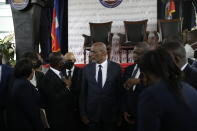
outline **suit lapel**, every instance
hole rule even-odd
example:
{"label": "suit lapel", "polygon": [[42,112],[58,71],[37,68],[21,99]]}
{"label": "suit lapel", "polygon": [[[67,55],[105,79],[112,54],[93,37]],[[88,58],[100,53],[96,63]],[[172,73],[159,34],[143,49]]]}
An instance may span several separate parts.
{"label": "suit lapel", "polygon": [[50,68],[49,72],[50,70],[51,77],[55,80],[53,81],[57,81],[59,85],[60,84],[63,85],[65,83],[53,72]]}
{"label": "suit lapel", "polygon": [[113,75],[113,70],[111,69],[112,67],[111,68],[111,63],[112,62],[108,61],[107,70],[107,76],[106,81],[103,87],[104,89],[106,85],[107,87],[107,85],[110,80],[112,73]]}
{"label": "suit lapel", "polygon": [[75,77],[78,77],[78,73],[77,75],[78,71],[78,68],[76,67],[74,67],[72,78],[72,82],[73,81],[77,78]]}
{"label": "suit lapel", "polygon": [[90,80],[91,79],[95,82],[97,83],[95,76],[96,76],[96,63],[92,63],[90,67],[90,71],[89,69],[90,73],[89,71],[90,76]]}

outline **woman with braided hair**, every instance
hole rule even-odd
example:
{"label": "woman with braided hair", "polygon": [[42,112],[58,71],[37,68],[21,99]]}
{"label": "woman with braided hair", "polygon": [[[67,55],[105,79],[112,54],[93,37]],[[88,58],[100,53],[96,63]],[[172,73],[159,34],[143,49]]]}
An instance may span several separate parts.
{"label": "woman with braided hair", "polygon": [[144,73],[143,82],[149,87],[143,91],[140,97],[140,101],[138,107],[138,131],[197,131],[197,93],[195,89],[186,83],[181,80],[182,76],[181,70],[175,65],[171,57],[165,50],[160,48],[156,50],[146,53],[142,58],[139,64],[140,70]]}

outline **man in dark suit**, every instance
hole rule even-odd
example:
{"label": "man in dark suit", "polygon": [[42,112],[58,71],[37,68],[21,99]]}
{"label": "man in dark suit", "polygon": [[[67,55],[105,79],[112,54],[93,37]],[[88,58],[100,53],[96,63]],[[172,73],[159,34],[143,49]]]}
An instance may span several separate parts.
{"label": "man in dark suit", "polygon": [[122,104],[123,106],[124,120],[127,122],[128,128],[129,131],[133,131],[137,129],[136,128],[137,124],[136,125],[137,119],[137,110],[138,98],[140,94],[145,87],[141,81],[142,75],[138,66],[138,63],[142,55],[150,49],[148,43],[144,42],[140,42],[134,47],[133,54],[133,59],[135,64],[132,65],[126,68],[125,72],[123,76],[123,81],[125,89],[125,91]]}
{"label": "man in dark suit", "polygon": [[73,53],[69,52],[65,54],[64,59],[65,59],[64,70],[62,72],[65,77],[70,78],[72,85],[71,83],[71,88],[70,88],[76,96],[79,96],[79,92],[81,84],[81,79],[82,75],[81,77],[82,73],[81,75],[82,72],[80,68],[75,66],[74,65],[75,61],[76,63],[76,59]]}
{"label": "man in dark suit", "polygon": [[4,123],[3,113],[5,108],[6,97],[7,87],[6,88],[7,82],[11,74],[13,69],[10,67],[4,64],[2,64],[2,59],[3,55],[0,51],[0,128],[5,126]]}
{"label": "man in dark suit", "polygon": [[184,48],[183,44],[179,41],[167,41],[167,43],[164,43],[163,47],[170,53],[172,58],[175,63],[184,74],[184,79],[187,83],[191,85],[196,89],[197,89],[197,79],[196,81],[197,75],[197,70],[196,70],[189,65],[187,61],[185,48]]}
{"label": "man in dark suit", "polygon": [[121,85],[120,80],[121,82],[121,69],[119,65],[118,64],[111,61],[107,60],[107,49],[104,43],[98,42],[99,43],[95,43],[91,46],[91,50],[90,52],[92,63],[88,64],[83,70],[82,83],[80,95],[80,99],[79,103],[80,107],[80,113],[82,121],[87,125],[90,131],[113,131],[116,129],[116,125],[120,117]]}
{"label": "man in dark suit", "polygon": [[80,91],[81,83],[82,72],[80,68],[75,66],[74,64],[76,61],[76,59],[73,53],[71,52],[69,52],[64,55],[65,62],[64,67],[62,71],[63,76],[64,76],[70,80],[71,84],[71,85],[70,89],[74,97],[75,108],[74,112],[75,110],[74,117],[75,115],[74,119],[75,123],[73,124],[75,124],[78,131],[81,130],[83,130],[85,128],[80,119],[78,103],[79,101],[79,95]]}
{"label": "man in dark suit", "polygon": [[64,64],[64,60],[62,55],[59,53],[51,53],[49,56],[50,68],[45,75],[43,79],[41,89],[40,87],[41,98],[44,101],[47,119],[48,119],[49,125],[52,129],[62,129],[72,131],[74,130],[72,124],[73,126],[74,103],[74,99],[70,88],[71,87],[71,83],[67,79],[63,78],[60,71],[62,70]]}

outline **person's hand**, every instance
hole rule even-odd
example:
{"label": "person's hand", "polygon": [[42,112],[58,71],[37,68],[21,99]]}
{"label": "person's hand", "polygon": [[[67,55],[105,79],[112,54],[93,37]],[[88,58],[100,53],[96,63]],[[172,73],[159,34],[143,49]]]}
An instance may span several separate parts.
{"label": "person's hand", "polygon": [[132,85],[136,85],[140,83],[140,79],[138,78],[131,78],[129,79],[125,82],[124,87],[128,89],[132,87],[134,86]]}
{"label": "person's hand", "polygon": [[134,124],[134,121],[129,119],[129,117],[131,117],[130,113],[129,115],[128,112],[124,112],[124,117],[125,121],[129,123],[130,124]]}
{"label": "person's hand", "polygon": [[89,119],[85,116],[81,116],[81,119],[84,124],[87,125],[90,123]]}

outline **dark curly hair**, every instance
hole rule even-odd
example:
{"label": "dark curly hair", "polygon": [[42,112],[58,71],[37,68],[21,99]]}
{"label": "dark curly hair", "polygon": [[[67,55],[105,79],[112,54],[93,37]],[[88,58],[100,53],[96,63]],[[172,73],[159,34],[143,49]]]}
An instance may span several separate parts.
{"label": "dark curly hair", "polygon": [[23,58],[19,60],[18,60],[15,66],[14,71],[14,76],[17,78],[24,78],[22,77],[27,78],[28,78],[32,72],[33,66],[32,67],[32,63],[29,59]]}

